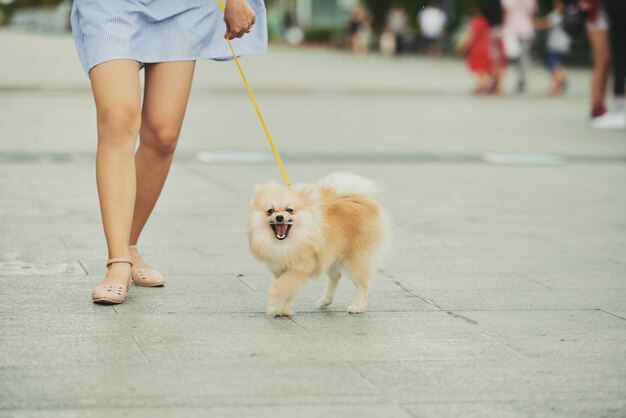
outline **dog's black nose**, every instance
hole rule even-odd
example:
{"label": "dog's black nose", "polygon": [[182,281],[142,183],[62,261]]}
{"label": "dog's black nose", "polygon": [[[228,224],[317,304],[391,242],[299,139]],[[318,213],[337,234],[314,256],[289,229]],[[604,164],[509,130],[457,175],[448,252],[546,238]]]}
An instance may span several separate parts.
{"label": "dog's black nose", "polygon": [[284,220],[284,216],[282,215],[277,215],[276,217],[276,221],[279,222],[283,222]]}

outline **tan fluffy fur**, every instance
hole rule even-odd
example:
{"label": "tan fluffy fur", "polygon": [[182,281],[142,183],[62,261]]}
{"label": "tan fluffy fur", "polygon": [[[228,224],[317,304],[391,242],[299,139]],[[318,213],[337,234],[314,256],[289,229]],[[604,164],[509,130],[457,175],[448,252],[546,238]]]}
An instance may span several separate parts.
{"label": "tan fluffy fur", "polygon": [[[316,184],[297,184],[290,188],[272,182],[257,186],[250,205],[247,230],[250,249],[255,258],[267,265],[276,278],[270,288],[267,311],[268,315],[282,316],[292,314],[294,298],[299,290],[310,278],[328,274],[329,280],[325,293],[318,301],[319,307],[331,305],[342,270],[348,274],[356,287],[356,294],[353,303],[347,308],[350,313],[365,312],[369,282],[382,249],[389,227],[385,213],[380,204],[370,196],[377,191],[375,185],[368,179],[348,173],[334,173]],[[280,214],[293,223],[285,240],[278,240],[271,224]],[[273,209],[273,213],[268,214],[268,209]]]}

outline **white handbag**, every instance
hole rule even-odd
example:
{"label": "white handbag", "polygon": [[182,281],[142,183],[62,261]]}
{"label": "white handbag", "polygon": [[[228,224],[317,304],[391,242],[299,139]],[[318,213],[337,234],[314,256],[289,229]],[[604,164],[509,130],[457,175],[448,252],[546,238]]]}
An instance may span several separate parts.
{"label": "white handbag", "polygon": [[503,45],[505,54],[509,60],[515,60],[520,58],[522,52],[522,48],[521,43],[518,37],[513,33],[509,31],[504,31],[502,37],[503,35]]}

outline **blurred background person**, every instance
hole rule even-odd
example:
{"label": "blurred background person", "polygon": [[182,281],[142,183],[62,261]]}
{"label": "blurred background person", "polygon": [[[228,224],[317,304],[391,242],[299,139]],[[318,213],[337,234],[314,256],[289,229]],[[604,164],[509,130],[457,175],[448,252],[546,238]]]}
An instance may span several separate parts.
{"label": "blurred background person", "polygon": [[478,95],[490,93],[492,88],[492,76],[493,70],[490,50],[491,46],[490,31],[489,24],[479,8],[474,7],[468,23],[468,29],[463,41],[458,45],[457,49],[466,54],[466,64],[468,68],[477,78],[476,84],[473,93]]}
{"label": "blurred background person", "polygon": [[417,20],[419,26],[422,42],[424,46],[425,52],[428,56],[440,56],[442,53],[442,47],[441,43],[447,21],[447,16],[436,1],[431,1],[427,6],[418,13]]}
{"label": "blurred background person", "polygon": [[503,94],[502,79],[506,70],[507,64],[507,58],[504,52],[502,36],[503,13],[501,0],[480,0],[479,5],[481,11],[488,23],[490,28],[490,52],[492,63],[492,84],[491,93],[498,95]]}
{"label": "blurred background person", "polygon": [[371,18],[367,10],[362,7],[357,7],[350,12],[347,31],[348,33],[347,47],[354,53],[368,53],[372,37]]}
{"label": "blurred background person", "polygon": [[626,71],[626,0],[604,0],[604,5],[609,22],[609,35],[612,67],[613,79],[613,108],[611,112],[606,112],[605,114],[594,119],[591,126],[598,129],[626,129],[626,115],[624,107],[625,95]]}
{"label": "blurred background person", "polygon": [[501,4],[504,12],[504,22],[503,29],[507,36],[514,36],[519,43],[520,51],[517,61],[518,75],[517,91],[521,94],[525,93],[528,87],[528,73],[531,63],[531,49],[534,37],[534,18],[537,8],[536,0],[502,0]]}
{"label": "blurred background person", "polygon": [[387,15],[386,22],[387,29],[394,37],[395,44],[394,49],[395,54],[398,55],[402,54],[406,49],[406,38],[408,35],[408,19],[406,10],[404,5],[396,2],[390,9]]}
{"label": "blurred background person", "polygon": [[593,66],[591,76],[590,88],[591,110],[592,126],[594,123],[595,119],[607,114],[607,108],[605,103],[608,80],[610,68],[610,51],[609,34],[608,30],[609,26],[607,17],[603,7],[603,0],[583,0],[578,3],[580,8],[586,12],[586,29],[593,56]]}
{"label": "blurred background person", "polygon": [[567,83],[567,74],[563,62],[563,55],[569,52],[571,44],[571,39],[563,27],[563,14],[565,5],[563,0],[554,0],[552,10],[543,18],[537,20],[536,25],[538,29],[544,29],[548,30],[546,41],[546,66],[551,75],[551,95],[559,95],[564,93]]}
{"label": "blurred background person", "polygon": [[288,10],[284,15],[283,25],[284,29],[284,38],[287,43],[294,46],[300,45],[304,40],[304,32],[300,26],[297,16],[296,12],[293,10]]}
{"label": "blurred background person", "polygon": [[393,55],[395,52],[395,42],[394,35],[390,31],[386,30],[381,33],[379,40],[379,48],[382,53],[388,55]]}

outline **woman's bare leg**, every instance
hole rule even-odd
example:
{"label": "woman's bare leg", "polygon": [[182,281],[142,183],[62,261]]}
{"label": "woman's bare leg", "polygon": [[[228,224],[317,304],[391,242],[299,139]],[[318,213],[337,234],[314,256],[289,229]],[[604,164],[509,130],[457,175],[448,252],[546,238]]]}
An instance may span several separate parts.
{"label": "woman's bare leg", "polygon": [[[99,64],[91,70],[90,75],[97,113],[98,142],[96,161],[96,170],[97,184],[104,231],[107,243],[109,258],[130,257],[128,246],[135,201],[136,185],[134,151],[140,124],[141,95],[138,63],[130,60],[116,60]],[[126,283],[129,277],[130,267],[127,263],[115,263],[109,268],[103,283]]]}
{"label": "woman's bare leg", "polygon": [[596,106],[603,105],[605,101],[607,87],[610,67],[610,47],[608,34],[608,30],[588,30],[588,37],[592,46],[593,56],[593,67],[591,81],[591,104],[592,108]]}
{"label": "woman's bare leg", "polygon": [[[190,93],[195,65],[194,61],[150,64],[145,66],[145,85],[140,134],[140,143],[135,158],[137,177],[137,190],[129,244],[135,245],[157,201],[162,190],[172,162],[175,149],[183,121]],[[130,252],[136,267],[147,267],[135,249]]]}

